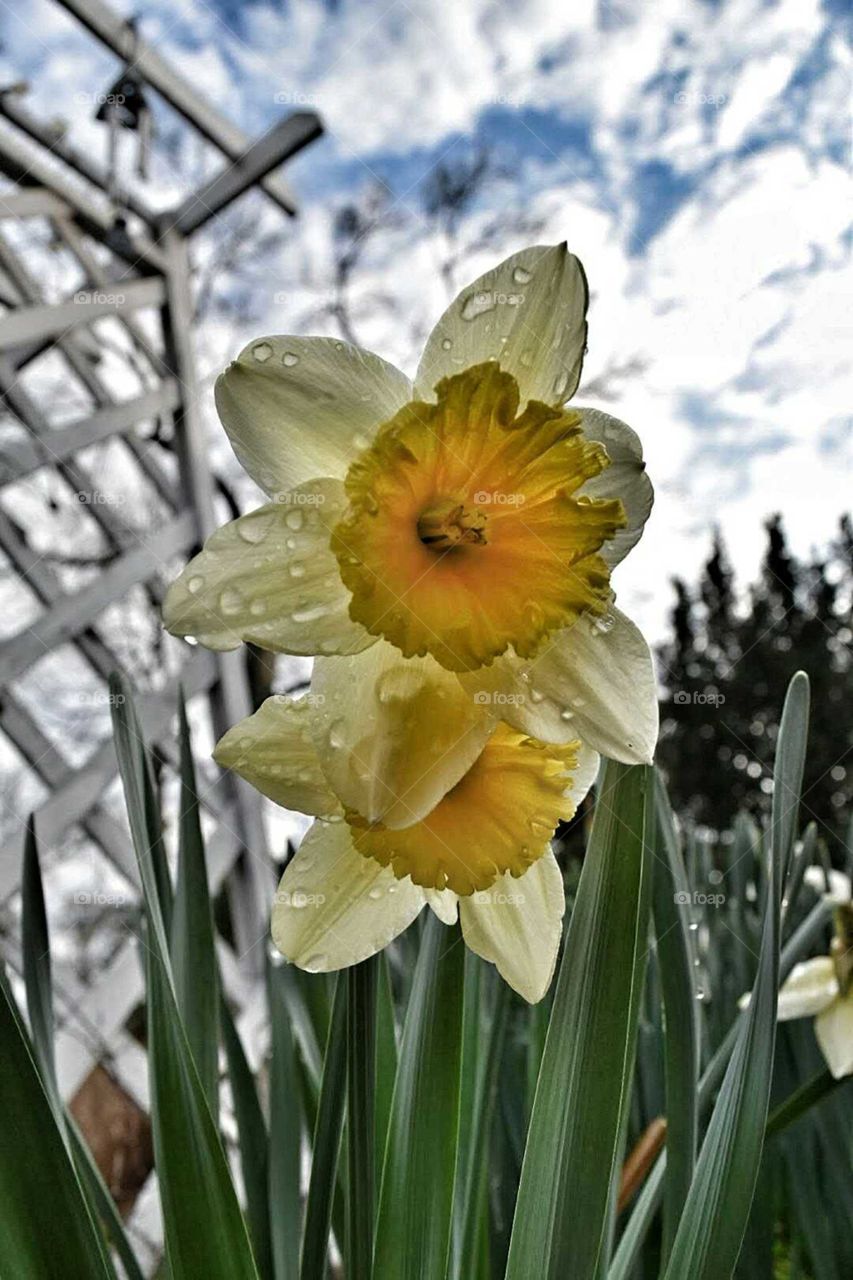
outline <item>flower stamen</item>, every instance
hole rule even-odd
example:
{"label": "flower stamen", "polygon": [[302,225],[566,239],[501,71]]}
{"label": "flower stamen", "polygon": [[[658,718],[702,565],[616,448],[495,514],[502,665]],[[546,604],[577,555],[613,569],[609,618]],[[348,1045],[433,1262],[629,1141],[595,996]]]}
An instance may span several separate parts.
{"label": "flower stamen", "polygon": [[420,541],[431,550],[443,553],[465,545],[485,545],[487,541],[485,530],[487,522],[486,515],[476,507],[467,508],[461,503],[447,500],[428,507],[420,516],[417,523],[417,530]]}

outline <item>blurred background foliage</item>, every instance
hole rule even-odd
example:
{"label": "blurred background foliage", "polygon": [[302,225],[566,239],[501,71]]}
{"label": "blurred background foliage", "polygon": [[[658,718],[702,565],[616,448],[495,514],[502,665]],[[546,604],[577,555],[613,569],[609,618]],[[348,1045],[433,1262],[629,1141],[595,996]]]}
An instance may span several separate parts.
{"label": "blurred background foliage", "polygon": [[778,733],[778,691],[800,667],[809,673],[813,691],[812,716],[803,797],[804,813],[816,816],[837,860],[841,854],[845,817],[853,798],[853,770],[849,759],[853,730],[848,710],[853,703],[853,529],[849,515],[840,518],[837,536],[827,547],[799,560],[787,548],[782,515],[774,514],[766,522],[766,547],[758,578],[743,592],[736,592],[722,528],[716,531],[710,556],[696,585],[674,579],[676,601],[671,616],[671,637],[658,649],[658,672],[663,689],[662,726],[657,759],[665,771],[674,807],[687,821],[721,831],[741,808],[756,815],[768,813],[772,791],[771,767]]}

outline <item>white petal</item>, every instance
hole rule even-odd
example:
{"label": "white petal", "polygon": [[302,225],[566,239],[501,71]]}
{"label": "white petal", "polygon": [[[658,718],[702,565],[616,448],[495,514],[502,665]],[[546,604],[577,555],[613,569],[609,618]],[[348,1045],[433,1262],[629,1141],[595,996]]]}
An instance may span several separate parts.
{"label": "white petal", "polygon": [[193,636],[210,649],[231,650],[245,640],[275,652],[312,655],[319,652],[352,653],[375,643],[363,627],[348,617],[350,595],[340,577],[337,562],[329,546],[330,533],[346,504],[342,482],[330,479],[309,481],[286,494],[281,502],[268,504],[216,531],[168,590],[163,609],[164,623],[173,634]]}
{"label": "white petal", "polygon": [[596,782],[601,767],[601,759],[600,754],[581,741],[581,747],[578,757],[578,766],[571,772],[572,784],[570,792],[570,798],[576,810]]}
{"label": "white petal", "polygon": [[460,916],[465,943],[478,955],[495,965],[503,978],[529,1003],[536,1003],[546,994],[553,976],[562,930],[565,900],[562,876],[553,853],[549,851],[517,880],[505,873],[489,890],[460,899]]}
{"label": "white petal", "polygon": [[423,890],[428,905],[440,920],[446,925],[454,925],[458,918],[458,908],[459,898],[452,890],[437,890],[429,888]]}
{"label": "white petal", "polygon": [[580,261],[567,251],[566,243],[556,246],[534,246],[512,256],[465,288],[438,321],[426,344],[415,381],[415,394],[421,399],[431,400],[438,381],[486,360],[495,360],[518,380],[522,406],[531,398],[557,406],[573,395],[579,381],[586,339],[587,282]]}
{"label": "white petal", "polygon": [[651,651],[638,628],[615,607],[604,621],[592,622],[586,618],[546,639],[541,652],[527,661],[508,654],[479,672],[460,674],[459,679],[474,697],[481,696],[507,722],[527,734],[547,742],[562,743],[578,737],[604,756],[629,763],[650,762],[656,745],[658,729],[658,705]]}
{"label": "white petal", "polygon": [[837,999],[824,1011],[819,1014],[815,1022],[815,1030],[819,1045],[834,1078],[838,1079],[853,1073],[853,990],[846,997]]}
{"label": "white petal", "polygon": [[821,896],[834,905],[848,905],[851,901],[851,880],[846,874],[833,868],[829,869],[829,887],[827,888],[826,874],[823,867],[819,865],[813,865],[806,869],[804,875],[804,881],[817,894]]}
{"label": "white petal", "polygon": [[341,811],[341,806],[328,784],[320,766],[310,728],[312,710],[309,696],[298,699],[282,696],[268,697],[257,712],[239,722],[226,733],[215,748],[214,757],[221,766],[236,772],[264,795],[286,808],[317,816],[325,816]]}
{"label": "white petal", "polygon": [[325,972],[351,966],[378,952],[408,927],[424,906],[423,892],[408,879],[398,881],[390,870],[361,855],[353,848],[347,823],[315,821],[280,881],[272,913],[272,937],[279,951],[291,962],[312,972]]}
{"label": "white petal", "polygon": [[588,439],[604,444],[612,464],[583,486],[581,493],[597,498],[620,498],[625,508],[628,524],[602,547],[601,554],[611,567],[619,563],[639,540],[653,504],[653,488],[645,469],[639,437],[628,425],[597,409],[585,408],[579,410],[582,416],[584,433]]}
{"label": "white petal", "polygon": [[796,964],[779,992],[777,1020],[784,1021],[818,1014],[838,998],[838,984],[833,963],[830,957],[820,957]]}
{"label": "white petal", "polygon": [[465,692],[454,675],[430,658],[404,658],[398,649],[382,640],[364,653],[354,657],[316,660],[311,687],[318,713],[315,740],[323,769],[336,793],[345,805],[369,820],[394,828],[409,826],[423,818],[474,763],[496,723],[487,708],[477,705]]}
{"label": "white petal", "polygon": [[318,475],[343,478],[353,457],[367,445],[376,429],[411,399],[411,384],[404,374],[374,354],[331,338],[276,336],[259,338],[247,346],[216,382],[217,409],[240,464],[268,495],[276,497],[304,481]]}

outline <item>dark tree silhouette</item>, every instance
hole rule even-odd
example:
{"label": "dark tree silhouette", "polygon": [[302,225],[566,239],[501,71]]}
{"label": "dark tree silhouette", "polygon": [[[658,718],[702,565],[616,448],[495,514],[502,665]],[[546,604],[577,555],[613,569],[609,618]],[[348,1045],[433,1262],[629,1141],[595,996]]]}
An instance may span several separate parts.
{"label": "dark tree silhouette", "polygon": [[720,830],[729,824],[738,809],[766,812],[772,793],[772,763],[782,701],[788,680],[799,667],[808,673],[812,686],[812,713],[803,797],[803,818],[814,817],[830,845],[840,854],[853,793],[853,649],[853,528],[849,517],[841,518],[838,535],[824,551],[801,563],[790,553],[779,514],[766,521],[767,547],[758,580],[737,597],[720,531],[714,535],[711,553],[695,590],[676,579],[671,638],[659,651],[665,691],[658,758],[665,771],[675,804],[689,820]]}

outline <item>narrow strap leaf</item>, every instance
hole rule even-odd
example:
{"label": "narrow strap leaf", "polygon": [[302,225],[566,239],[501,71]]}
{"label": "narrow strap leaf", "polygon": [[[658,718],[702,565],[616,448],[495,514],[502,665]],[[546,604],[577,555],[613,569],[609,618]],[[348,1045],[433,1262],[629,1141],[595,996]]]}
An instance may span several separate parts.
{"label": "narrow strap leaf", "polygon": [[224,998],[220,995],[220,1018],[239,1140],[240,1162],[246,1201],[246,1214],[258,1272],[263,1280],[272,1280],[273,1270],[269,1214],[268,1189],[269,1138],[254,1079],[232,1016]]}
{"label": "narrow strap leaf", "polygon": [[180,801],[177,881],[171,925],[170,951],[174,976],[176,999],[196,1067],[214,1120],[218,1118],[219,1105],[218,1056],[219,1052],[218,993],[218,975],[214,941],[214,931],[200,821],[194,762],[185,705],[182,696],[179,707],[180,772]]}
{"label": "narrow strap leaf", "polygon": [[608,1232],[611,1192],[621,1150],[632,1078],[637,1025],[646,961],[654,816],[651,769],[608,762],[568,933],[529,1127],[506,1274],[508,1280],[564,1280],[591,1280],[598,1274]]}
{"label": "narrow strap leaf", "polygon": [[665,1021],[664,1043],[667,1133],[667,1168],[664,1192],[662,1259],[666,1262],[693,1175],[698,1131],[697,1084],[698,1070],[698,1032],[692,950],[686,904],[689,899],[686,876],[673,817],[662,779],[655,774],[656,842],[653,888],[653,911]]}
{"label": "narrow strap leaf", "polygon": [[302,1129],[295,1046],[285,996],[287,966],[281,963],[268,965],[268,986],[270,1003],[272,1054],[270,1070],[270,1123],[269,1204],[275,1280],[297,1280],[299,1273],[299,1250],[301,1231],[300,1164]]}
{"label": "narrow strap leaf", "polygon": [[339,975],[337,979],[325,1055],[317,1118],[313,1136],[311,1170],[305,1217],[299,1280],[324,1280],[333,1201],[336,1186],[346,1095],[347,1031],[347,977]]}
{"label": "narrow strap leaf", "polygon": [[739,1023],[734,1047],[697,1163],[695,1174],[665,1273],[666,1280],[681,1280],[685,1275],[701,1280],[728,1280],[734,1269],[747,1223],[761,1159],[772,1075],[775,1042],[779,959],[781,898],[792,846],[804,763],[808,717],[808,680],[801,672],[791,680],[784,706],[777,749],[765,907],[758,971],[748,1010]]}
{"label": "narrow strap leaf", "polygon": [[42,881],[35,833],[34,818],[30,817],[25,835],[22,883],[22,956],[27,1004],[34,1053],[47,1088],[55,1100],[59,1098],[55,1065],[50,946]]}
{"label": "narrow strap leaf", "polygon": [[150,782],[150,766],[128,686],[115,676],[111,681],[113,719],[117,754],[145,902],[148,1058],[154,1152],[163,1212],[167,1257],[172,1280],[189,1280],[202,1274],[209,1280],[258,1280],[249,1240],[224,1152],[178,1007],[168,941],[172,899],[156,870],[162,852],[159,819]]}
{"label": "narrow strap leaf", "polygon": [[62,1132],[35,1061],[19,1014],[4,974],[0,980],[0,1106],[3,1118],[0,1138],[0,1275],[18,1280],[41,1280],[56,1275],[59,1259],[63,1275],[115,1280],[115,1273],[104,1248],[102,1238],[87,1205]]}
{"label": "narrow strap leaf", "polygon": [[355,1280],[367,1280],[371,1271],[375,1209],[375,1102],[377,1039],[377,996],[378,962],[374,956],[346,971],[347,1097],[348,1101],[347,1146],[346,1249],[349,1275]]}
{"label": "narrow strap leaf", "polygon": [[143,1280],[142,1273],[128,1239],[114,1201],[74,1120],[66,1110],[59,1090],[55,1067],[50,944],[35,828],[31,818],[26,831],[22,883],[22,944],[24,976],[29,1018],[32,1031],[32,1050],[61,1135],[67,1146],[92,1215],[102,1226],[121,1260],[129,1280]]}
{"label": "narrow strap leaf", "polygon": [[444,1280],[448,1262],[459,1125],[464,965],[464,950],[458,925],[450,930],[428,911],[406,1015],[381,1184],[373,1274],[376,1280]]}

